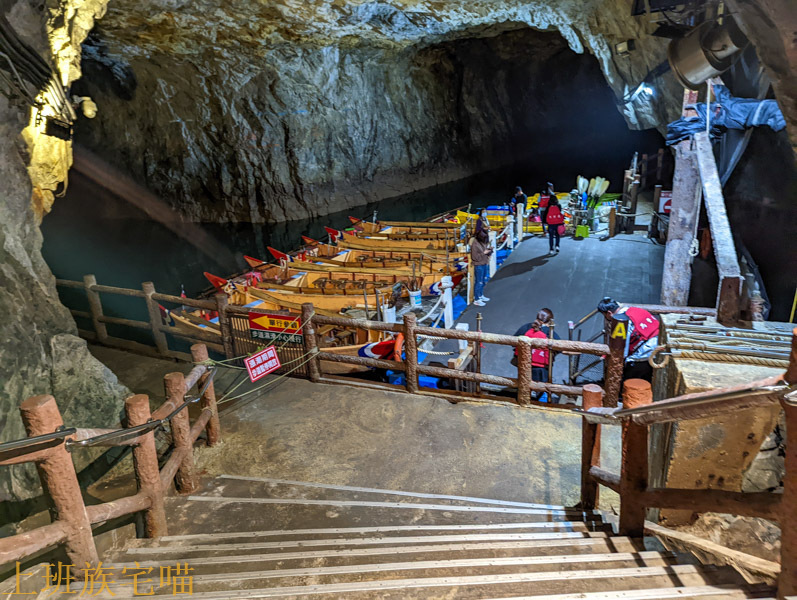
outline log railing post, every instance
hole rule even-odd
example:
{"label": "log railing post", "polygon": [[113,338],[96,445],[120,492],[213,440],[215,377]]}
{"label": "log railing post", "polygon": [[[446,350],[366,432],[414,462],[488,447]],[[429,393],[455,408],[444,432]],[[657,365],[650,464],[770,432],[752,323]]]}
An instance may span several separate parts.
{"label": "log railing post", "polygon": [[[639,425],[628,419],[622,424],[622,461],[620,487],[620,507],[619,530],[620,535],[641,538],[644,534],[644,525],[646,514],[646,507],[643,503],[643,498],[648,486],[648,430],[646,425]],[[639,379],[629,379],[623,383],[623,408],[634,408],[652,403],[652,388],[649,382]]]}
{"label": "log railing post", "polygon": [[[797,406],[791,401],[783,399],[782,404],[785,414],[786,434],[784,489],[780,504],[781,550],[781,570],[778,582],[778,598],[783,599],[797,595]],[[788,368],[784,376],[786,382],[793,385],[797,383],[797,327],[793,331],[791,354]]]}
{"label": "log railing post", "polygon": [[[190,438],[190,430],[188,410],[186,406],[171,419],[171,427],[175,453],[179,451],[185,452],[175,477],[175,488],[182,493],[189,493],[197,487],[194,474],[192,444]],[[165,375],[164,380],[164,386],[167,399],[175,408],[184,402],[185,391],[185,381],[183,373],[175,372]]]}
{"label": "log railing post", "polygon": [[414,313],[408,312],[403,317],[405,332],[404,331],[405,367],[405,384],[406,388],[409,393],[418,393],[418,354],[417,339],[415,331],[417,324],[417,318]]}
{"label": "log railing post", "polygon": [[[65,549],[68,559],[75,568],[73,572],[77,578],[85,578],[87,564],[92,567],[98,564],[98,556],[92,533],[91,524],[88,517],[72,459],[64,444],[50,451],[45,459],[37,462],[37,468],[44,492],[52,500],[52,510],[54,519],[64,524],[66,532]],[[55,400],[50,394],[28,398],[20,406],[21,415],[28,437],[53,433],[64,424]]]}
{"label": "log railing post", "polygon": [[[600,424],[590,423],[582,417],[582,453],[581,476],[581,498],[579,507],[583,510],[594,509],[598,503],[599,493],[599,485],[589,474],[591,467],[600,467]],[[603,390],[596,384],[586,384],[583,388],[583,410],[587,411],[593,408],[602,407]]]}
{"label": "log railing post", "polygon": [[[139,438],[139,442],[133,449],[133,458],[135,474],[139,491],[150,497],[151,505],[144,513],[144,528],[146,537],[153,538],[167,535],[167,528],[164,501],[164,494],[159,471],[157,452],[155,444],[154,431],[150,431]],[[125,402],[125,410],[129,427],[133,427],[147,423],[150,419],[151,415],[148,395],[139,394],[127,398]]]}
{"label": "log railing post", "polygon": [[[215,392],[214,383],[211,381],[200,399],[200,405],[203,410],[208,410],[211,415],[206,427],[207,439],[208,446],[212,446],[218,443],[221,437],[220,428],[220,424]],[[205,344],[200,343],[190,346],[192,358],[195,363],[202,363],[209,360],[208,350]],[[206,371],[199,379],[196,387],[201,390],[210,374]]]}
{"label": "log railing post", "polygon": [[609,328],[609,354],[606,360],[605,386],[606,394],[604,398],[604,405],[608,407],[617,407],[622,380],[625,355],[625,350],[629,319],[624,313],[612,317]]}
{"label": "log railing post", "polygon": [[[662,147],[658,151],[657,156],[656,179],[657,182],[661,182],[663,179],[663,173],[664,155],[665,151]],[[654,206],[654,210],[657,210],[657,206]]]}
{"label": "log railing post", "polygon": [[318,344],[313,317],[314,313],[314,308],[312,303],[303,303],[301,315],[304,338],[304,349],[306,354],[310,357],[308,364],[309,377],[311,382],[316,382],[320,381],[321,375],[321,368],[320,361],[317,357],[318,349]]}
{"label": "log railing post", "polygon": [[222,337],[222,343],[226,358],[229,359],[235,358],[235,352],[234,347],[232,326],[229,315],[227,311],[228,297],[225,293],[219,293],[214,296],[216,304],[218,315],[220,332]]}
{"label": "log railing post", "polygon": [[85,293],[88,301],[92,324],[96,334],[98,343],[103,344],[107,343],[108,337],[107,328],[105,323],[101,322],[100,318],[103,316],[103,311],[99,292],[93,290],[92,287],[97,284],[96,277],[92,274],[86,274],[83,278]]}
{"label": "log railing post", "polygon": [[647,182],[648,162],[649,158],[647,154],[642,154],[642,158],[640,164],[640,182],[642,187],[644,188]]}
{"label": "log railing post", "polygon": [[518,337],[517,354],[517,400],[518,404],[523,405],[529,404],[530,400],[532,375],[531,371],[532,367],[532,354],[531,339],[525,336]]}
{"label": "log railing post", "polygon": [[162,330],[162,317],[157,303],[152,297],[156,290],[153,282],[142,282],[142,290],[145,295],[145,300],[149,317],[151,330],[157,350],[162,356],[168,356],[168,342],[165,334]]}

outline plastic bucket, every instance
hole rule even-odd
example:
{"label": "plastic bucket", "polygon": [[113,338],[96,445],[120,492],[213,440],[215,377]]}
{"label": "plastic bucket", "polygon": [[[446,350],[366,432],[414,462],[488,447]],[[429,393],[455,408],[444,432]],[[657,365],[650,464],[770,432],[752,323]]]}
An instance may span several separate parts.
{"label": "plastic bucket", "polygon": [[396,323],[396,307],[389,307],[385,305],[383,308],[384,321],[387,323]]}
{"label": "plastic bucket", "polygon": [[410,302],[411,308],[421,308],[421,290],[418,291],[409,291]]}

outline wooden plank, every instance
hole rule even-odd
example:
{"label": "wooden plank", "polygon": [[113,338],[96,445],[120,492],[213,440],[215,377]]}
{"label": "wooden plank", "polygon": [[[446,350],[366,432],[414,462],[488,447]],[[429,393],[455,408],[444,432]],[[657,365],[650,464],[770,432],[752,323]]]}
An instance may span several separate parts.
{"label": "wooden plank", "polygon": [[707,132],[700,132],[695,135],[696,153],[697,161],[703,188],[706,209],[710,225],[715,257],[720,279],[717,308],[718,312],[717,318],[720,323],[731,325],[738,322],[740,309],[741,273],[725,205],[721,184],[711,144]]}
{"label": "wooden plank", "polygon": [[620,485],[620,476],[596,466],[594,466],[589,469],[589,476],[598,483],[614,491],[619,493]]}
{"label": "wooden plank", "polygon": [[721,546],[706,539],[681,531],[674,530],[646,521],[645,526],[645,531],[658,537],[667,548],[691,552],[698,556],[702,562],[705,558],[713,564],[731,566],[742,574],[748,582],[752,583],[761,580],[774,581],[780,571],[780,564]]}
{"label": "wooden plank", "polygon": [[684,489],[663,488],[646,490],[642,495],[644,504],[651,507],[689,510],[696,513],[715,512],[731,514],[737,516],[757,517],[773,520],[778,520],[782,495],[769,492],[748,493],[727,491],[719,489]]}
{"label": "wooden plank", "polygon": [[761,600],[775,600],[774,590],[770,588],[756,589],[751,589],[733,584],[723,585],[685,586],[631,590],[546,595],[524,596],[508,598],[494,598],[486,600],[661,600],[705,597],[720,598],[724,600],[747,600],[755,598]]}

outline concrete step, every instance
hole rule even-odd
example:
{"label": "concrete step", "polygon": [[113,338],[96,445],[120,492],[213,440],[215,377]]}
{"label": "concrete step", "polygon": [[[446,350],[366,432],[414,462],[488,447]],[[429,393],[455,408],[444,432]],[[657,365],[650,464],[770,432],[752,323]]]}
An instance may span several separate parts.
{"label": "concrete step", "polygon": [[449,534],[498,533],[571,532],[598,531],[611,532],[611,525],[598,521],[541,521],[537,522],[503,523],[493,524],[407,525],[360,527],[332,527],[309,529],[254,531],[235,531],[164,536],[156,539],[142,539],[137,541],[136,547],[162,547],[177,544],[203,545],[225,543],[292,540],[298,537],[302,539],[325,539],[337,537],[385,537],[403,535],[419,536]]}
{"label": "concrete step", "polygon": [[639,541],[626,538],[584,538],[528,541],[437,543],[396,546],[392,545],[351,547],[347,548],[278,549],[246,554],[216,554],[209,556],[183,555],[179,553],[163,554],[153,553],[144,555],[126,554],[111,563],[118,568],[134,568],[136,563],[143,568],[154,568],[179,562],[186,563],[198,573],[206,573],[236,570],[240,572],[256,570],[373,564],[414,561],[432,561],[442,559],[473,559],[541,557],[550,557],[557,560],[566,556],[617,553],[637,553],[643,550]]}
{"label": "concrete step", "polygon": [[[600,522],[602,517],[598,512],[563,509],[555,511],[494,506],[451,506],[409,503],[361,503],[357,501],[347,504],[322,500],[247,498],[241,501],[208,497],[168,497],[166,501],[169,530],[187,534],[219,533],[244,529],[255,531],[278,529],[316,529],[330,527],[372,527],[409,524],[418,525],[474,525],[516,523],[573,521]],[[503,511],[531,511],[530,515],[524,512],[507,512]]]}
{"label": "concrete step", "polygon": [[510,543],[524,543],[542,549],[560,544],[577,544],[583,540],[605,540],[611,538],[607,532],[545,532],[526,533],[486,533],[410,536],[339,537],[320,539],[303,539],[205,544],[174,544],[127,548],[124,553],[128,556],[147,557],[179,556],[184,558],[220,555],[239,555],[274,552],[293,549],[319,550],[324,549],[339,549],[355,547],[372,547],[395,548],[403,546],[421,546],[433,544],[477,544],[493,542]]}
{"label": "concrete step", "polygon": [[496,506],[535,509],[564,510],[565,506],[533,503],[523,501],[431,493],[306,482],[262,477],[252,477],[229,475],[221,475],[206,483],[195,495],[210,496],[280,498],[343,500],[362,500],[410,503],[414,502],[441,505],[469,505]]}
{"label": "concrete step", "polygon": [[[639,566],[633,561],[625,568],[583,568],[586,563],[573,563],[573,569],[563,568],[571,565],[558,564],[553,570],[532,570],[529,565],[477,566],[452,568],[436,567],[420,572],[415,570],[366,572],[331,574],[322,570],[304,570],[300,573],[284,573],[285,577],[274,576],[265,582],[271,587],[257,587],[264,582],[262,574],[252,574],[260,578],[242,579],[235,574],[194,577],[191,597],[206,600],[228,600],[244,598],[314,597],[321,594],[349,600],[360,598],[453,598],[462,599],[524,595],[532,597],[555,594],[614,592],[619,588],[624,590],[732,584],[742,585],[733,570],[706,568],[690,565]],[[124,595],[127,588],[114,583],[116,587],[93,597],[101,599],[132,597]],[[174,595],[174,587],[164,586],[157,590],[156,596]]]}

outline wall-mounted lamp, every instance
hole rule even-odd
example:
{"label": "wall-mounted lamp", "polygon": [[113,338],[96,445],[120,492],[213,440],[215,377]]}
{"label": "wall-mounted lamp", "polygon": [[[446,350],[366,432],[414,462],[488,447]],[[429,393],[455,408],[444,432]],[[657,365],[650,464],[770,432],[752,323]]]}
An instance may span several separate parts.
{"label": "wall-mounted lamp", "polygon": [[615,44],[615,51],[617,55],[622,57],[626,57],[630,56],[631,51],[635,50],[635,40],[632,39]]}

